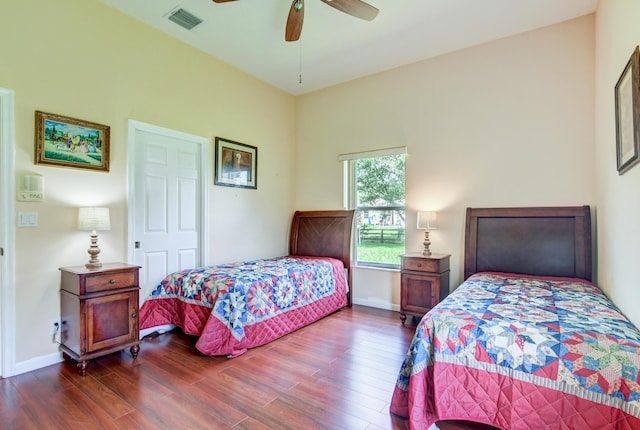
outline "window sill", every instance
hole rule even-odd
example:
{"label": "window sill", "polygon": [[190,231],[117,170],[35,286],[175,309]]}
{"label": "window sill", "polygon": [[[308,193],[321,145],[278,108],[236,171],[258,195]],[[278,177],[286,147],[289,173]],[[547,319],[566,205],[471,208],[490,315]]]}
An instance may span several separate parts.
{"label": "window sill", "polygon": [[400,267],[381,267],[373,266],[361,265],[355,264],[357,265],[351,266],[356,269],[372,270],[377,271],[396,272],[400,272]]}

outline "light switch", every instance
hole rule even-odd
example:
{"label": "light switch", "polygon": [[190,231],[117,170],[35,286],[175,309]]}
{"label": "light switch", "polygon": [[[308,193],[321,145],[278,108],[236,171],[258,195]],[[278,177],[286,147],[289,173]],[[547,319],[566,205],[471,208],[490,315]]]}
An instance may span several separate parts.
{"label": "light switch", "polygon": [[18,227],[38,227],[38,212],[18,212]]}

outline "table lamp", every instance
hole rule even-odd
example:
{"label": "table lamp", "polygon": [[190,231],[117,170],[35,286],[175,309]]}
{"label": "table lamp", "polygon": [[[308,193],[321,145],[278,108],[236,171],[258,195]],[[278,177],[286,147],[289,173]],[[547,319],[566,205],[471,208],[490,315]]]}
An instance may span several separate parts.
{"label": "table lamp", "polygon": [[419,211],[417,218],[417,229],[421,230],[425,230],[424,247],[422,254],[426,256],[431,255],[430,246],[429,231],[435,229],[436,229],[436,212],[432,211]]}
{"label": "table lamp", "polygon": [[89,263],[85,264],[87,268],[92,269],[101,267],[102,265],[98,257],[100,250],[97,243],[98,241],[98,236],[97,231],[106,231],[110,230],[110,223],[109,208],[89,207],[84,208],[79,208],[78,215],[78,230],[91,231],[90,248],[86,251],[89,253],[90,257]]}

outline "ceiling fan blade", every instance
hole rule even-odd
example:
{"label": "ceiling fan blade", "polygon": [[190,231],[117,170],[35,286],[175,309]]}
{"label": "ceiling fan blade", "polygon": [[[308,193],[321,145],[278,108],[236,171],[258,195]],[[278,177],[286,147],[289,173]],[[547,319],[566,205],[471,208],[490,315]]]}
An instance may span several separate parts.
{"label": "ceiling fan blade", "polygon": [[324,3],[352,16],[365,20],[370,21],[374,19],[378,15],[379,11],[378,9],[360,0],[320,0]]}
{"label": "ceiling fan blade", "polygon": [[301,34],[304,17],[304,4],[303,0],[293,0],[289,13],[286,26],[285,37],[285,41],[295,41],[299,40]]}
{"label": "ceiling fan blade", "polygon": [[211,0],[216,3],[221,3],[233,1],[237,1],[235,0]]}

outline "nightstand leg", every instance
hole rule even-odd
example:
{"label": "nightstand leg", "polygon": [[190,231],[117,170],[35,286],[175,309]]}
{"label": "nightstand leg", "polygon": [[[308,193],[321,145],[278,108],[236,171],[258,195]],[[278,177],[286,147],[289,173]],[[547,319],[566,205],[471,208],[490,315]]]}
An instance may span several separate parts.
{"label": "nightstand leg", "polygon": [[402,313],[401,312],[400,317],[401,322],[404,326],[407,316],[407,315]]}
{"label": "nightstand leg", "polygon": [[86,371],[88,362],[86,361],[79,361],[77,364],[77,369],[78,373],[82,376],[86,376]]}
{"label": "nightstand leg", "polygon": [[130,348],[130,350],[131,354],[134,359],[136,359],[140,350],[140,349],[139,345],[135,345]]}

